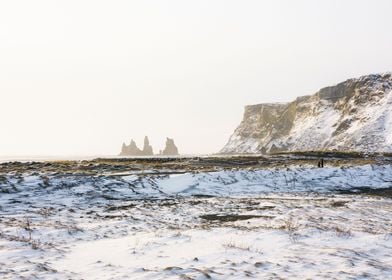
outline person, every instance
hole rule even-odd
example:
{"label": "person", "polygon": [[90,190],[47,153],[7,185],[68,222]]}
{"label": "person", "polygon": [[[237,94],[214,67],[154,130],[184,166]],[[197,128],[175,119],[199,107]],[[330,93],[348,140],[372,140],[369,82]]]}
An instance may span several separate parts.
{"label": "person", "polygon": [[318,168],[323,168],[324,166],[324,160],[322,157],[320,160],[319,158],[318,164]]}

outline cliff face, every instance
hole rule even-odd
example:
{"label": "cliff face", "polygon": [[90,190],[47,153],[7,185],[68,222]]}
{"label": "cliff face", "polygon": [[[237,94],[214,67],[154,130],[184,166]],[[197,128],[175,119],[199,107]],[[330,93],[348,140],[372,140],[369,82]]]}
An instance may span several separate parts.
{"label": "cliff face", "polygon": [[324,88],[313,95],[300,97],[293,102],[282,104],[263,104],[246,106],[243,120],[220,153],[270,153],[284,151],[331,150],[372,152],[385,151],[392,151],[392,74],[386,74],[365,76],[355,79],[351,79],[334,86]]}

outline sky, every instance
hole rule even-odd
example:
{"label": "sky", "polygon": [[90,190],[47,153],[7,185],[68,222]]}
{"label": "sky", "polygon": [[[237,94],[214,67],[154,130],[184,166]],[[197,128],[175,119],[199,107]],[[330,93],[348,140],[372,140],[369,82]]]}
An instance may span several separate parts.
{"label": "sky", "polygon": [[299,96],[315,93],[320,88],[338,83],[346,79],[372,73],[392,71],[392,0],[199,0],[195,1],[179,0],[123,0],[66,0],[14,0],[0,2],[0,156],[23,155],[114,155],[120,152],[121,144],[133,138],[142,147],[144,135],[148,135],[156,153],[163,148],[167,137],[173,137],[182,154],[202,154],[219,152],[241,120],[245,105],[269,102],[288,102]]}

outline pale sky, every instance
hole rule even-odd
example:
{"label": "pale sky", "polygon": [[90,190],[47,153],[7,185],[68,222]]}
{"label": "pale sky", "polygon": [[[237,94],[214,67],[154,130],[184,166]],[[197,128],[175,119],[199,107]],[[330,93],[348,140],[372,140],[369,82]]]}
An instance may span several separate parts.
{"label": "pale sky", "polygon": [[315,93],[321,87],[332,85],[351,77],[392,70],[392,1],[388,0],[235,0],[156,1],[38,0],[0,1],[0,156],[11,155],[107,155],[119,153],[122,142],[129,142],[132,137],[141,147],[144,135],[148,135],[156,152],[163,148],[166,136],[174,138],[181,152],[186,154],[213,153],[222,148],[242,118],[243,106],[256,103],[291,101],[297,96]]}

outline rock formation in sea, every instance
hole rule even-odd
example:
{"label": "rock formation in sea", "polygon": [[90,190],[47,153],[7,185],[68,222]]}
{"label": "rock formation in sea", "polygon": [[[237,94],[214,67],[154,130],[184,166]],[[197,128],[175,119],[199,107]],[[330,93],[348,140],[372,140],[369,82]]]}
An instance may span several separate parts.
{"label": "rock formation in sea", "polygon": [[131,141],[129,145],[127,145],[124,143],[123,142],[122,149],[120,155],[121,156],[139,156],[143,155],[143,154],[142,150],[139,149],[136,144],[134,140],[132,138]]}
{"label": "rock formation in sea", "polygon": [[142,152],[142,154],[146,156],[150,156],[154,154],[153,151],[153,149],[149,142],[149,140],[147,136],[145,136],[144,141],[144,146]]}
{"label": "rock formation in sea", "polygon": [[162,150],[162,155],[179,155],[178,149],[174,142],[174,139],[168,138],[166,140],[166,145],[163,151]]}
{"label": "rock formation in sea", "polygon": [[[153,151],[153,147],[150,145],[149,138],[145,135],[144,141],[144,145],[142,150],[138,148],[133,138],[128,146],[124,142],[122,145],[120,156],[150,156],[154,155]],[[158,154],[162,155],[166,155],[164,156],[173,155],[178,155],[178,149],[176,145],[175,144],[173,139],[167,138],[166,143],[165,149]]]}

